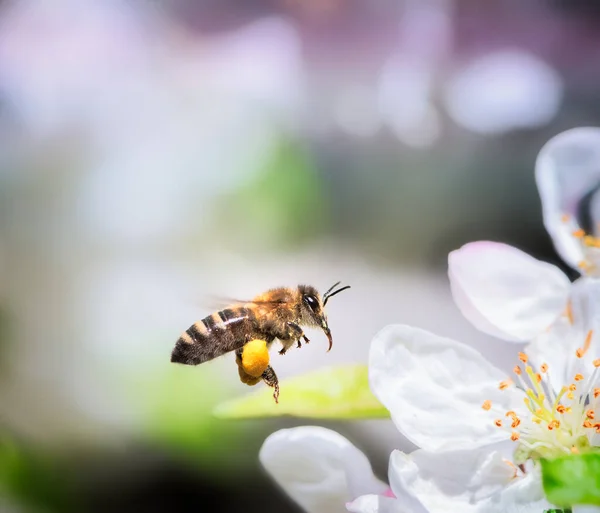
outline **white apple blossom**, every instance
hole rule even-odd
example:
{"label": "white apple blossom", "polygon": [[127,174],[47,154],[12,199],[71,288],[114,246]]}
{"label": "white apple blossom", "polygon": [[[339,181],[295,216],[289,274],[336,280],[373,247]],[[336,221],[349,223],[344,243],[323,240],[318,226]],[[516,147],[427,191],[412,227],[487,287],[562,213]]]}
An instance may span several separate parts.
{"label": "white apple blossom", "polygon": [[[519,354],[513,378],[509,378],[473,348],[414,327],[395,325],[384,328],[372,342],[369,362],[370,382],[373,392],[389,411],[400,432],[421,448],[410,455],[395,452],[390,460],[389,478],[392,491],[401,504],[409,497],[416,498],[429,512],[488,513],[509,511],[540,512],[551,507],[543,496],[537,461],[541,457],[549,457],[578,452],[591,446],[600,446],[600,426],[595,413],[600,401],[600,342],[590,327],[596,321],[600,282],[593,280],[580,282],[573,287],[571,313],[563,317]],[[352,503],[349,510],[361,513],[383,511],[374,507],[373,497],[363,497]]]}
{"label": "white apple blossom", "polygon": [[[480,330],[497,337],[516,342],[529,341],[541,333],[570,307],[571,284],[567,277],[555,266],[539,261],[517,249],[503,244],[488,242],[476,242],[465,245],[449,255],[449,276],[455,302],[469,321]],[[600,128],[576,128],[557,135],[544,145],[538,156],[536,164],[536,179],[542,203],[544,223],[558,252],[566,263],[584,275],[580,280],[596,280],[600,275],[600,226],[600,203],[595,195],[600,187]]]}
{"label": "white apple blossom", "polygon": [[[373,475],[365,457],[345,439],[310,428],[297,428],[293,436],[282,430],[266,441],[261,454],[262,463],[287,492],[308,512],[339,511],[341,502],[350,499],[346,509],[355,513],[540,513],[554,507],[544,498],[538,459],[575,453],[600,444],[600,351],[600,242],[597,237],[600,214],[593,197],[600,186],[600,129],[584,128],[564,132],[547,143],[539,154],[535,172],[543,205],[544,221],[556,247],[564,260],[584,275],[573,284],[557,267],[537,260],[519,250],[503,244],[488,242],[471,243],[449,255],[449,274],[454,300],[467,318],[481,331],[512,341],[533,341],[521,352],[516,353],[512,377],[508,377],[473,348],[414,327],[394,324],[383,329],[372,341],[369,359],[369,377],[372,391],[390,413],[398,430],[420,448],[409,455],[394,450],[389,463],[390,492],[385,493],[381,482],[374,490],[357,497],[356,476],[362,475],[365,483],[373,483]],[[588,513],[599,509],[576,505],[573,513]],[[322,486],[314,485],[315,472]],[[346,451],[360,463],[353,464]]]}

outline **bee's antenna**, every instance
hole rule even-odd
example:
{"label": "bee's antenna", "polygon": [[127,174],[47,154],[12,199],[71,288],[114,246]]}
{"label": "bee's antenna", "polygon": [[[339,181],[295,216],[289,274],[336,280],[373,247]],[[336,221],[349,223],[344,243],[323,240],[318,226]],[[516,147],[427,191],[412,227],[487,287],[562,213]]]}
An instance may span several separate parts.
{"label": "bee's antenna", "polygon": [[323,298],[327,297],[332,290],[342,282],[340,280],[333,285],[323,294]]}
{"label": "bee's antenna", "polygon": [[338,282],[325,293],[323,297],[324,301],[323,302],[323,306],[325,306],[328,300],[328,299],[341,292],[347,289],[351,288],[351,286],[345,286],[332,292],[331,292],[335,286],[340,285],[338,284],[342,282]]}

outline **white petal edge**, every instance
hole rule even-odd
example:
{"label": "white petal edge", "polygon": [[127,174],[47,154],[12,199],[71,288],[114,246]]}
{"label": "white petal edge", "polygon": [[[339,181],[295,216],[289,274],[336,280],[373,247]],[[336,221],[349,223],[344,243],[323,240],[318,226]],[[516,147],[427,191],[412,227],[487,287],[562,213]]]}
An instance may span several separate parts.
{"label": "white petal edge", "polygon": [[577,205],[584,195],[600,182],[600,128],[592,127],[578,127],[561,133],[550,139],[541,149],[536,160],[535,169],[536,181],[542,204],[544,224],[553,241],[556,250],[569,265],[578,270],[578,263],[585,258],[580,242],[572,236],[574,225],[564,222],[563,215],[574,216]]}
{"label": "white petal edge", "polygon": [[[392,419],[400,432],[419,447],[431,451],[468,449],[507,440],[508,434],[494,425],[494,419],[511,409],[519,413],[523,411],[523,393],[511,386],[505,390],[499,390],[499,382],[505,379],[506,375],[487,361],[475,350],[465,345],[420,329],[404,325],[390,325],[379,332],[372,341],[369,357],[369,380],[372,391],[385,407],[390,411]],[[488,412],[481,407],[486,400],[492,401],[493,409]]]}
{"label": "white petal edge", "polygon": [[566,275],[554,265],[540,261],[520,250],[505,244],[487,241],[480,241],[467,244],[449,254],[448,261],[448,273],[454,300],[464,316],[480,331],[510,341],[529,341],[553,323],[566,307],[570,288],[570,282]]}
{"label": "white petal edge", "polygon": [[386,497],[381,495],[372,495],[361,496],[352,502],[347,504],[347,511],[354,513],[429,513],[421,506],[414,508],[408,508],[395,498]]}
{"label": "white petal edge", "polygon": [[572,508],[572,512],[575,513],[600,513],[600,506],[584,505],[577,505]]}
{"label": "white petal edge", "polygon": [[308,513],[334,513],[346,511],[346,503],[362,495],[373,494],[382,494],[389,488],[373,475],[371,466],[365,455],[343,436],[334,431],[316,426],[304,426],[295,428],[280,430],[270,435],[264,442],[259,454],[260,462],[275,481],[288,495]]}
{"label": "white petal edge", "polygon": [[502,458],[501,452],[480,449],[471,451],[457,451],[441,453],[429,453],[418,450],[409,455],[395,450],[390,459],[389,477],[392,489],[400,502],[411,498],[417,500],[431,513],[539,513],[549,506],[543,495],[539,473],[535,472],[519,478],[514,477],[514,467]]}

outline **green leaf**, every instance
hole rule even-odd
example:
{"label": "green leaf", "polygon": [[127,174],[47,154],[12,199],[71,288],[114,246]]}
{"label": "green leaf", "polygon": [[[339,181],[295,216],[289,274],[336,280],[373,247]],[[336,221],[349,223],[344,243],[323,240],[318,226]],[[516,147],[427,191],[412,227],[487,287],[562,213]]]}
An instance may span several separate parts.
{"label": "green leaf", "polygon": [[542,459],[542,473],[544,489],[547,497],[551,503],[567,507],[579,504],[585,504],[600,505],[600,454],[596,452],[591,452],[561,457],[550,460]]}
{"label": "green leaf", "polygon": [[332,367],[280,381],[279,405],[274,402],[272,389],[262,385],[255,393],[223,403],[216,408],[215,415],[221,418],[234,419],[269,417],[286,415],[309,418],[330,419],[348,419],[389,418],[389,413],[379,402],[370,390],[368,380],[368,368],[364,365],[348,365],[344,366]]}

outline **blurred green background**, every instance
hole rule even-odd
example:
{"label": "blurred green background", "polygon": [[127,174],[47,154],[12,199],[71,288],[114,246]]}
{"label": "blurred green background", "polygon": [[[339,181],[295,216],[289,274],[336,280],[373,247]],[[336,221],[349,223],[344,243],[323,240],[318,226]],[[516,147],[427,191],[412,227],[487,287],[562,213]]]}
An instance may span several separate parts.
{"label": "blurred green background", "polygon": [[[280,379],[334,364],[365,362],[371,337],[388,322],[411,323],[472,344],[501,366],[512,367],[512,349],[471,329],[452,304],[445,272],[447,252],[473,239],[503,240],[562,267],[543,228],[533,172],[536,153],[552,135],[574,126],[597,125],[600,118],[600,12],[592,2],[436,0],[201,0],[102,0],[13,0],[0,3],[0,511],[12,512],[198,511],[213,499],[222,511],[297,511],[261,470],[256,455],[265,436],[281,427],[307,423],[301,419],[222,421],[210,415],[216,404],[252,391],[239,382],[231,355],[194,369],[170,364],[170,350],[182,330],[214,309],[214,297],[247,297],[273,286],[311,283],[322,291],[340,279],[353,288],[327,305],[335,345],[328,355],[323,334],[313,333],[311,345],[272,360]],[[348,436],[371,457],[378,475],[385,477],[389,450],[410,447],[386,420],[326,424]]]}

